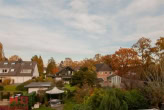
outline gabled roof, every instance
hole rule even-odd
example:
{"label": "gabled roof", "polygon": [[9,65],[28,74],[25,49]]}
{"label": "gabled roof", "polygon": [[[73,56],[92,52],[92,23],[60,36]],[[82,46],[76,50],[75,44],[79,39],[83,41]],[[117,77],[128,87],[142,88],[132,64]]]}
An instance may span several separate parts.
{"label": "gabled roof", "polygon": [[[12,62],[6,61],[1,61],[0,64],[0,69],[7,69],[10,71],[7,73],[0,73],[0,76],[33,76],[34,71],[35,67],[37,64],[35,61],[10,61]],[[26,69],[31,70],[31,72],[29,73],[21,73],[22,69],[23,70]],[[11,69],[14,69],[14,71],[11,71]]]}
{"label": "gabled roof", "polygon": [[66,72],[70,70],[70,71],[74,71],[74,69],[73,69],[69,66],[67,66],[63,68],[58,72],[55,74],[61,74]]}
{"label": "gabled roof", "polygon": [[102,71],[112,71],[111,66],[110,68],[107,64],[101,63],[102,64],[97,64],[95,65],[96,69],[97,72]]}
{"label": "gabled roof", "polygon": [[28,88],[41,87],[50,87],[51,86],[51,82],[33,82],[29,84],[23,87]]}

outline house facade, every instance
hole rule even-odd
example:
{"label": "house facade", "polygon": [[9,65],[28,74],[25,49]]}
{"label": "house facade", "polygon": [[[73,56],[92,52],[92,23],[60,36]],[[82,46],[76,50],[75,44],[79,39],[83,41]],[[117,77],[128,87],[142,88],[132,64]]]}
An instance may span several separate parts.
{"label": "house facade", "polygon": [[51,82],[33,82],[23,87],[28,88],[28,93],[34,92],[38,93],[39,90],[46,90],[50,88],[51,86]]}
{"label": "house facade", "polygon": [[4,80],[9,79],[11,80],[11,84],[20,83],[22,83],[33,78],[34,77],[39,77],[38,66],[37,68],[37,63],[33,61],[24,61],[18,60],[20,61],[14,61],[10,62],[8,61],[4,61],[0,62],[0,82],[1,84]]}
{"label": "house facade", "polygon": [[104,80],[105,81],[107,81],[107,77],[108,77],[113,74],[113,72],[111,68],[111,66],[110,68],[107,64],[101,63],[103,64],[97,64],[95,65],[97,74],[97,78],[99,78],[100,80],[100,78]]}
{"label": "house facade", "polygon": [[70,84],[72,80],[72,77],[74,73],[74,70],[70,67],[68,66],[61,69],[61,70],[54,75],[53,74],[53,78],[55,78],[55,81],[63,81],[65,83]]}
{"label": "house facade", "polygon": [[107,76],[108,86],[112,87],[116,87],[120,88],[121,86],[122,81],[121,83],[121,77],[119,75],[114,74],[110,75],[108,78]]}
{"label": "house facade", "polygon": [[111,67],[106,64],[102,63],[103,64],[97,64],[95,65],[97,74],[98,81],[101,86],[108,86],[113,87],[113,86],[117,87],[121,87],[121,77],[120,76],[116,74],[117,73],[113,71]]}

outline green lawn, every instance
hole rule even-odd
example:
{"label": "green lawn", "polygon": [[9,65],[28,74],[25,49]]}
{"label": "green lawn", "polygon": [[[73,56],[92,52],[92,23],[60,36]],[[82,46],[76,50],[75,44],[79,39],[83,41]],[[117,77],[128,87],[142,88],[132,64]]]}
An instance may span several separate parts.
{"label": "green lawn", "polygon": [[27,91],[17,91],[16,89],[17,85],[6,85],[5,87],[4,85],[4,90],[2,91],[7,92],[12,92],[10,93],[15,92],[23,92],[24,95],[25,93],[26,95]]}
{"label": "green lawn", "polygon": [[32,109],[35,110],[56,110],[49,107],[41,106],[43,107],[41,107],[38,109]]}
{"label": "green lawn", "polygon": [[4,91],[18,91],[16,89],[16,85],[8,85],[4,86]]}

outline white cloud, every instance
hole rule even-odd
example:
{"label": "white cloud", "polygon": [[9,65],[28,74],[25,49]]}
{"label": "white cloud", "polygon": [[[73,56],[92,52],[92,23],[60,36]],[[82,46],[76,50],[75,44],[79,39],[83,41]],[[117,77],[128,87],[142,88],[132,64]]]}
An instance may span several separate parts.
{"label": "white cloud", "polygon": [[[68,55],[74,54],[78,56],[80,54],[85,56],[101,52],[104,53],[112,52],[120,47],[124,44],[124,46],[129,45],[127,42],[133,42],[143,36],[153,39],[164,35],[163,28],[164,30],[164,14],[158,15],[158,17],[155,13],[159,14],[158,12],[160,7],[164,4],[164,0],[135,0],[128,2],[127,7],[121,5],[122,1],[120,0],[72,0],[68,1],[62,0],[47,0],[49,1],[41,0],[17,0],[18,4],[6,3],[5,0],[0,0],[0,39],[4,44],[7,51],[20,51],[32,53],[38,52],[43,53],[49,53],[52,55],[56,53]],[[117,7],[118,11],[114,11],[111,15],[108,11],[112,12],[112,7],[113,5]],[[101,2],[104,9],[102,13],[98,4],[96,4]],[[94,3],[94,6],[98,6],[93,8],[91,3]],[[100,13],[95,13],[98,11]]]}

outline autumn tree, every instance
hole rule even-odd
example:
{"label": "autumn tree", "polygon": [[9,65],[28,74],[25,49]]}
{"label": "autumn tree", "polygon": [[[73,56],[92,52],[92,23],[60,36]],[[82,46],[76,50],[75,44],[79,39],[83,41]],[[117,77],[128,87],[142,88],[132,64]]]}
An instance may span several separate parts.
{"label": "autumn tree", "polygon": [[106,56],[102,56],[100,60],[101,60],[101,62],[106,64],[110,67],[113,67],[112,62],[112,55],[104,55]]}
{"label": "autumn tree", "polygon": [[160,60],[161,57],[164,57],[164,37],[160,37],[160,39],[157,39],[156,46],[157,52],[156,50],[156,54]]}
{"label": "autumn tree", "polygon": [[4,60],[5,56],[4,55],[3,46],[1,42],[0,45],[0,61]]}
{"label": "autumn tree", "polygon": [[95,66],[96,62],[95,60],[91,59],[84,59],[81,63],[82,68],[83,67],[86,67],[91,70],[96,70]]}
{"label": "autumn tree", "polygon": [[116,54],[113,54],[112,59],[112,64],[114,69],[117,70],[118,70],[119,74],[121,75],[125,74],[129,72],[134,68],[138,66],[140,64],[140,60],[139,59],[136,51],[133,50],[135,49],[129,48],[120,48],[119,50],[114,53]]}
{"label": "autumn tree", "polygon": [[43,77],[44,68],[44,64],[41,56],[37,57],[39,56],[36,55],[32,57],[31,60],[32,61],[36,61],[37,63],[39,74],[39,75]]}
{"label": "autumn tree", "polygon": [[18,55],[14,55],[10,57],[9,60],[10,61],[15,61],[22,60]]}
{"label": "autumn tree", "polygon": [[136,43],[132,46],[135,51],[137,51],[139,56],[141,60],[143,69],[149,68],[147,67],[152,63],[153,59],[152,54],[153,56],[154,48],[152,48],[151,44],[151,40],[147,38],[141,37],[143,38],[141,38],[136,42],[138,43]]}
{"label": "autumn tree", "polygon": [[52,56],[51,59],[48,60],[48,63],[46,71],[47,74],[54,74],[54,69],[57,68],[55,60],[54,60]]}

